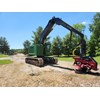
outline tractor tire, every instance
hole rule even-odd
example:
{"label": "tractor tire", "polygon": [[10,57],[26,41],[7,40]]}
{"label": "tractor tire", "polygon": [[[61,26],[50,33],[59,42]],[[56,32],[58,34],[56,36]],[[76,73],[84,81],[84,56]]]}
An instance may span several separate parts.
{"label": "tractor tire", "polygon": [[83,68],[81,69],[82,73],[87,73],[87,68]]}
{"label": "tractor tire", "polygon": [[80,74],[86,74],[87,72],[87,68],[81,68],[80,70],[76,69],[75,68],[75,73]]}
{"label": "tractor tire", "polygon": [[81,70],[78,70],[76,69],[74,70],[76,74],[82,74]]}

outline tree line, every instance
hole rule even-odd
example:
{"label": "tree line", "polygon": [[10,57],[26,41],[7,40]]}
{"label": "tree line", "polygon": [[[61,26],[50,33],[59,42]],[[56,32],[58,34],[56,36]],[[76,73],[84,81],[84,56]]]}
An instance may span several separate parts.
{"label": "tree line", "polygon": [[[47,43],[51,44],[51,48],[50,53],[52,55],[58,55],[58,56],[62,54],[70,56],[71,54],[72,56],[72,52],[75,47],[77,47],[77,43],[78,44],[80,40],[80,36],[76,35],[78,34],[72,33],[72,39],[70,39],[70,33],[68,33],[62,38],[59,36],[55,36],[55,39],[54,37],[51,43],[50,40],[51,37],[48,36],[45,41],[45,43]],[[87,54],[91,56],[100,56],[100,13],[96,13],[94,16],[92,21],[90,25],[89,23],[89,30],[91,33],[90,39],[88,40],[86,35],[85,37],[86,42],[87,46],[86,48],[87,50]],[[20,50],[14,49],[10,49],[10,46],[6,38],[1,36],[0,37],[0,53],[5,54],[14,54],[16,52],[20,52],[26,54],[28,53],[28,47],[29,49],[30,45],[32,45],[40,43],[39,38],[40,40],[40,36],[43,31],[43,29],[40,25],[35,32],[33,31],[32,39],[31,41],[27,40],[23,42],[24,49],[18,49]],[[74,24],[73,27],[79,31],[83,33],[84,33],[85,29],[85,25],[83,24]],[[79,54],[80,47],[79,46],[75,52],[76,55],[80,55]]]}
{"label": "tree line", "polygon": [[[51,49],[50,51],[51,55],[58,55],[58,56],[62,54],[70,56],[71,54],[72,56],[72,51],[73,51],[76,46],[77,48],[77,44],[79,44],[80,40],[80,36],[74,33],[72,33],[72,37],[70,42],[70,33],[67,33],[62,39],[60,36],[56,36],[55,39],[54,37],[52,42],[50,42],[50,37],[48,36],[45,41],[45,43],[47,43],[51,44]],[[100,13],[96,13],[94,16],[91,24],[89,24],[89,30],[91,33],[90,39],[88,40],[86,35],[85,37],[86,42],[87,46],[86,48],[87,50],[87,54],[91,56],[99,56],[100,54]],[[40,25],[35,32],[33,32],[32,40],[30,41],[28,40],[24,41],[23,46],[24,44],[24,53],[26,54],[28,53],[28,49],[30,45],[38,44],[41,41],[39,41],[41,33],[42,33],[43,29]],[[84,33],[85,29],[85,25],[83,24],[74,24],[73,27],[82,33]],[[79,55],[80,49],[80,47],[78,47],[75,52],[76,55]]]}
{"label": "tree line", "polygon": [[[0,37],[0,54],[12,55],[18,52],[20,51],[16,49],[10,49],[10,46],[6,38],[1,36]],[[21,49],[21,51],[22,51],[22,50]]]}
{"label": "tree line", "polygon": [[[49,41],[50,39],[49,35],[44,42],[44,43],[49,44],[51,45],[50,54],[53,55],[58,55],[58,56],[62,54],[70,56],[68,55],[71,55],[72,51],[73,50],[76,45],[77,47],[78,42],[79,44],[80,37],[76,34],[72,33],[72,40],[71,41],[69,40],[70,36],[70,33],[68,33],[68,34],[63,37],[65,38],[60,38],[60,36],[56,36],[55,39],[54,37],[52,42]],[[40,36],[43,30],[44,29],[40,26],[39,26],[36,31],[37,32],[33,32],[32,41],[33,42],[27,41],[29,40],[24,41],[23,46],[24,44],[24,53],[27,54],[28,53],[28,49],[30,45],[39,44],[40,42]],[[73,26],[73,27],[80,31],[81,33],[85,27],[85,25],[81,24],[76,24],[74,25]],[[77,54],[79,54],[79,51],[77,51]]]}
{"label": "tree line", "polygon": [[4,37],[0,37],[0,53],[4,54],[8,54],[10,49],[10,47],[6,38]]}

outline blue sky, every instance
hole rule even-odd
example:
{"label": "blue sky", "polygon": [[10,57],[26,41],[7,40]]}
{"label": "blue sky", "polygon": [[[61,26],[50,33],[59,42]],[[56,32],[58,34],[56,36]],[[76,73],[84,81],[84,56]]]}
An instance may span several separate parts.
{"label": "blue sky", "polygon": [[[10,46],[10,48],[23,48],[23,42],[26,40],[32,40],[31,36],[33,35],[32,31],[37,31],[35,30],[39,27],[37,26],[42,26],[44,29],[45,27],[46,26],[48,22],[53,16],[58,17],[65,21],[66,22],[71,25],[78,23],[82,23],[86,25],[86,28],[84,33],[88,38],[89,39],[91,34],[88,29],[89,26],[88,26],[92,21],[93,17],[95,14],[95,12],[5,12],[1,12],[0,15],[0,36],[6,37],[6,39],[7,39]],[[51,38],[51,42],[53,38],[59,35],[62,39],[69,31],[70,30],[67,30],[61,26],[57,26],[57,24],[54,28],[54,29],[49,35]]]}

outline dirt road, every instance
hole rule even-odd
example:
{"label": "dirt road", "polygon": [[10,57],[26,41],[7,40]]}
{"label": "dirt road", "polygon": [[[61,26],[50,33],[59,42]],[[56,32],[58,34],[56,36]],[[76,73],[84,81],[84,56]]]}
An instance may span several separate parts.
{"label": "dirt road", "polygon": [[57,86],[64,87],[85,87],[90,86],[88,87],[95,86],[97,87],[100,86],[100,73],[99,75],[100,69],[97,74],[97,72],[93,72],[90,74],[75,74],[74,71],[73,67],[71,62],[58,61],[60,62],[56,65],[48,65],[44,67],[40,68],[32,65],[27,64],[23,61],[25,61],[25,57],[23,54],[20,54],[12,56],[9,58],[14,61],[13,62],[13,63],[6,65],[0,65],[0,86],[9,87],[41,87]]}

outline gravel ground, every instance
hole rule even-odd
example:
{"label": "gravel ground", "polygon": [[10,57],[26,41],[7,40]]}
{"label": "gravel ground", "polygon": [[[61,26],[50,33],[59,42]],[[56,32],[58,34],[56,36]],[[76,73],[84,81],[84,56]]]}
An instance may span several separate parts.
{"label": "gravel ground", "polygon": [[[100,70],[99,70],[96,72],[92,71],[92,73],[88,74],[78,74],[74,73],[74,70],[73,63],[69,62],[59,61],[57,65],[48,65],[42,68],[27,64],[23,61],[25,61],[25,56],[22,54],[16,54],[18,55],[11,56],[10,59],[13,60],[13,63],[6,65],[0,65],[0,86],[3,87],[99,87],[100,85],[100,73],[99,75]],[[98,66],[99,67],[100,69],[100,66]]]}

